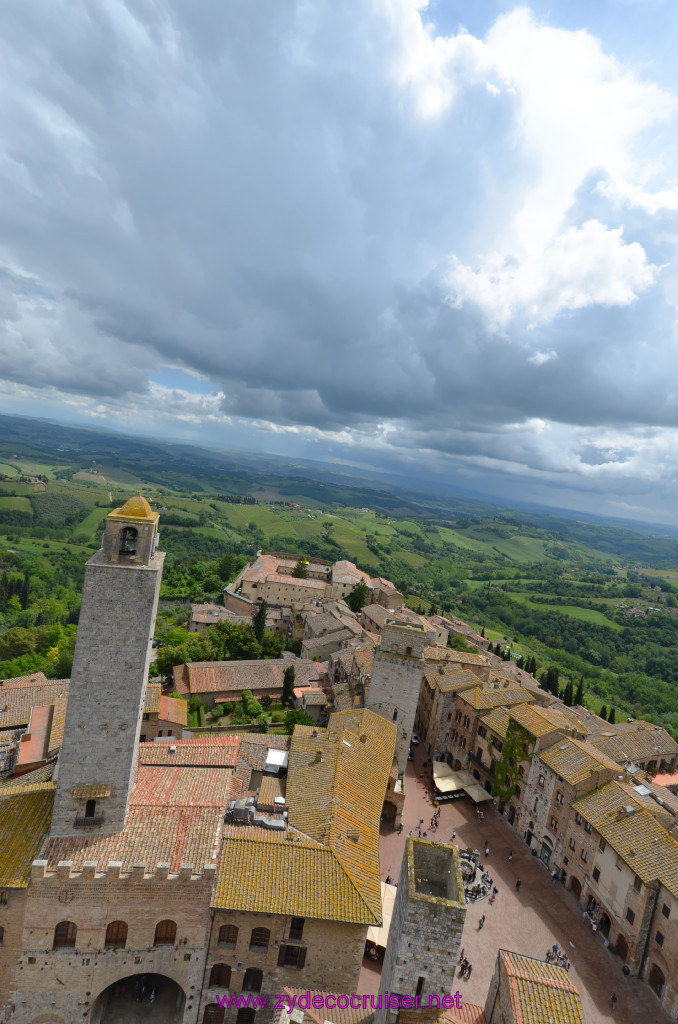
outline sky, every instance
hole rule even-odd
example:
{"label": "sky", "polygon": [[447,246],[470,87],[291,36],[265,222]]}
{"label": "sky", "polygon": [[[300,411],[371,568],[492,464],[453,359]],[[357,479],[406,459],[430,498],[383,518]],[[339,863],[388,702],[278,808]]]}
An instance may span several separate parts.
{"label": "sky", "polygon": [[675,521],[678,472],[678,64],[675,60],[678,8],[673,0],[564,0],[520,6],[488,0],[128,0],[5,0],[0,33],[0,411],[236,449],[303,457],[390,473],[493,496],[657,522]]}

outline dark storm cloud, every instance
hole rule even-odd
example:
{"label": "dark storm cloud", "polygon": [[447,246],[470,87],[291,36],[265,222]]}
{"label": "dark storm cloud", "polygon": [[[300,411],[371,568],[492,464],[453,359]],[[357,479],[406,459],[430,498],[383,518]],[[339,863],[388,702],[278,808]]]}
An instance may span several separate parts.
{"label": "dark storm cloud", "polygon": [[[214,382],[222,395],[203,400],[204,421],[250,419],[258,429],[314,431],[405,460],[412,448],[459,458],[500,459],[529,473],[584,473],[607,466],[601,432],[633,425],[676,426],[674,313],[671,274],[653,267],[647,255],[676,251],[667,221],[653,250],[652,212],[637,206],[622,235],[624,183],[608,174],[606,162],[628,164],[639,127],[670,116],[673,100],[611,63],[590,37],[540,27],[525,10],[499,20],[484,41],[465,34],[436,39],[410,0],[395,2],[236,5],[212,2],[24,4],[7,3],[0,52],[0,81],[5,99],[0,157],[0,349],[3,378],[17,386],[93,397],[100,415],[115,416],[126,401],[150,415],[157,400],[147,375],[163,366],[183,367]],[[200,420],[201,401],[173,394],[179,422]],[[571,75],[590,90],[572,89],[567,109],[554,102]],[[532,67],[525,55],[543,51],[548,70]],[[542,92],[554,116],[543,127]],[[600,180],[614,182],[615,196],[596,187]],[[603,140],[590,160],[586,148],[600,135]]]}

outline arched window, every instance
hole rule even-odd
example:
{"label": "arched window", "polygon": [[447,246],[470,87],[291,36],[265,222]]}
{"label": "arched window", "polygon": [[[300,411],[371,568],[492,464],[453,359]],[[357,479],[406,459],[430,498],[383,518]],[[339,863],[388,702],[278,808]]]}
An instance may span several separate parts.
{"label": "arched window", "polygon": [[406,656],[412,656],[412,652],[413,650],[411,646],[407,646],[406,649]]}
{"label": "arched window", "polygon": [[225,1016],[225,1009],[215,1004],[206,1005],[203,1018],[203,1024],[224,1024]]}
{"label": "arched window", "polygon": [[254,968],[248,968],[245,973],[243,982],[242,991],[256,992],[260,992],[263,982],[263,973],[260,969]]}
{"label": "arched window", "polygon": [[212,966],[210,975],[209,984],[210,987],[214,986],[222,988],[229,988],[231,979],[231,967],[225,964],[219,963]]}
{"label": "arched window", "polygon": [[132,555],[136,553],[136,548],[138,536],[138,532],[136,528],[132,527],[126,527],[121,531],[120,538],[120,546],[119,553]]}
{"label": "arched window", "polygon": [[156,925],[154,941],[154,945],[173,945],[176,939],[176,931],[177,927],[175,922],[171,920],[163,920]]}
{"label": "arched window", "polygon": [[96,805],[96,800],[91,799],[86,802],[85,813],[85,818],[91,818],[95,817]]}
{"label": "arched window", "polygon": [[255,1010],[251,1008],[241,1007],[238,1011],[236,1018],[236,1024],[254,1024],[256,1014]]}
{"label": "arched window", "polygon": [[249,949],[256,952],[267,952],[270,940],[270,930],[263,928],[256,928],[252,930]]}
{"label": "arched window", "polygon": [[56,925],[54,933],[53,948],[66,948],[75,946],[77,934],[77,927],[73,922],[67,921],[62,921]]}
{"label": "arched window", "polygon": [[392,714],[392,719],[394,722],[397,721],[397,716],[398,714],[397,709],[394,709],[393,713]]}
{"label": "arched window", "polygon": [[238,936],[238,928],[233,925],[228,924],[220,927],[218,935],[218,945],[222,948],[235,948]]}
{"label": "arched window", "polygon": [[124,947],[127,941],[128,929],[127,923],[123,921],[112,921],[107,927],[105,939],[105,948],[118,947]]}

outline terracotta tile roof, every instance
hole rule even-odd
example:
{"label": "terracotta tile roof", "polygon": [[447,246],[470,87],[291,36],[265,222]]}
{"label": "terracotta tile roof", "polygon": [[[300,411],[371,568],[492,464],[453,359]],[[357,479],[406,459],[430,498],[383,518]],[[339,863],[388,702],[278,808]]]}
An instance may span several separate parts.
{"label": "terracotta tile roof", "polygon": [[6,791],[13,791],[17,789],[21,789],[28,790],[29,787],[36,786],[41,786],[43,783],[50,782],[56,765],[55,760],[32,771],[17,777],[11,777],[0,781],[0,796]]}
{"label": "terracotta tile roof", "polygon": [[582,741],[566,737],[536,755],[557,774],[573,785],[577,784],[589,778],[591,774],[607,769],[618,770],[617,764],[590,744]]}
{"label": "terracotta tile roof", "polygon": [[[320,996],[323,1001],[323,1009],[306,1011],[295,1005],[295,1023],[302,1024],[323,1024],[325,1018],[329,1018],[328,1024],[372,1024],[374,1013],[370,1006],[369,1001],[366,1009],[357,1009],[349,1007],[345,1009],[341,1008],[325,1009],[325,1000],[329,992],[311,991],[311,1007],[313,996]],[[287,1011],[281,1009],[280,1014],[276,1019],[277,1024],[290,1024],[289,1005],[286,999]],[[306,990],[291,989],[284,986],[283,992],[292,996],[306,996]],[[303,1020],[297,1016],[303,1014]]]}
{"label": "terracotta tile roof", "polygon": [[80,871],[85,861],[96,861],[98,871],[105,871],[110,861],[122,861],[122,871],[129,873],[134,863],[145,863],[150,871],[154,871],[158,864],[169,863],[171,872],[178,872],[182,863],[192,864],[195,872],[201,872],[205,864],[216,863],[224,810],[219,807],[177,807],[133,805],[129,811],[124,831],[118,834],[97,836],[88,838],[51,838],[47,842],[41,857],[49,862],[49,870],[55,870],[59,860],[73,861],[73,870]]}
{"label": "terracotta tile roof", "polygon": [[365,648],[367,649],[356,650],[354,654],[353,663],[356,671],[364,675],[371,676],[374,660],[374,648]]}
{"label": "terracotta tile roof", "polygon": [[[161,765],[197,767],[235,767],[241,738],[237,735],[219,735],[211,737],[202,736],[189,740],[179,740],[174,743],[143,743],[139,745],[138,765]],[[175,753],[171,752],[170,747],[175,747]]]}
{"label": "terracotta tile roof", "polygon": [[479,679],[472,671],[459,669],[456,664],[452,668],[442,673],[436,668],[428,668],[423,672],[424,676],[432,688],[437,689],[442,693],[471,690],[479,687]]}
{"label": "terracotta tile roof", "polygon": [[157,713],[159,710],[159,706],[162,688],[160,683],[151,682],[149,681],[146,688],[144,707],[144,713]]}
{"label": "terracotta tile roof", "polygon": [[284,669],[290,665],[295,668],[295,685],[309,685],[313,682],[319,683],[325,679],[325,671],[317,662],[301,659],[271,659],[267,660],[254,660],[189,663],[185,666],[188,670],[189,689],[191,693],[217,693],[221,691],[229,693],[240,693],[245,690],[282,689]]}
{"label": "terracotta tile roof", "polygon": [[42,671],[28,674],[23,676],[10,678],[0,681],[0,687],[4,689],[29,686],[41,685],[50,682]]}
{"label": "terracotta tile roof", "polygon": [[538,737],[560,729],[572,728],[567,719],[555,710],[539,707],[533,704],[524,704],[517,707],[513,707],[511,711],[511,718],[532,735]]}
{"label": "terracotta tile roof", "polygon": [[50,822],[55,784],[48,784],[17,786],[0,792],[0,888],[25,888],[28,884],[32,861],[37,857]]}
{"label": "terracotta tile roof", "polygon": [[501,950],[498,955],[500,966],[500,984],[507,984],[515,1024],[586,1024],[582,1002],[577,988],[571,981],[568,974],[563,968],[514,953]]}
{"label": "terracotta tile roof", "polygon": [[325,706],[327,703],[327,699],[324,692],[309,688],[307,691],[302,690],[302,703],[307,706]]}
{"label": "terracotta tile roof", "polygon": [[72,788],[71,795],[74,799],[79,800],[96,799],[108,797],[111,793],[111,786],[107,785],[80,785]]}
{"label": "terracotta tile roof", "polygon": [[276,798],[284,797],[282,780],[275,776],[264,776],[261,782],[257,806],[266,809],[266,808],[275,809],[276,805]]}
{"label": "terracotta tile roof", "polygon": [[[674,757],[678,752],[678,745],[663,728],[644,722],[626,723],[619,729],[615,726],[609,726],[602,732],[590,737],[590,741],[601,751],[620,764],[639,761],[656,760],[666,757]],[[613,735],[605,734],[615,731]]]}
{"label": "terracotta tile roof", "polygon": [[484,667],[489,667],[489,661],[485,656],[478,654],[462,652],[440,646],[424,647],[423,655],[426,660],[444,661],[450,663],[455,663],[473,665]]}
{"label": "terracotta tile roof", "polygon": [[530,692],[522,688],[503,688],[497,689],[490,687],[477,686],[476,690],[469,690],[460,695],[462,699],[478,709],[489,709],[495,707],[510,706],[524,703],[532,698]]}
{"label": "terracotta tile roof", "polygon": [[509,711],[504,708],[496,708],[481,716],[481,720],[486,727],[498,735],[504,738],[506,737],[511,716]]}
{"label": "terracotta tile roof", "polygon": [[646,883],[658,879],[678,899],[678,843],[643,805],[634,793],[632,788],[613,781],[571,804],[572,808],[591,824],[639,877]]}
{"label": "terracotta tile roof", "polygon": [[0,689],[0,730],[28,725],[32,708],[52,704],[61,696],[67,697],[68,691],[68,680],[57,680],[35,685],[24,685]]}
{"label": "terracotta tile roof", "polygon": [[54,705],[49,742],[49,751],[52,752],[59,750],[62,744],[68,698],[67,696],[56,697]]}
{"label": "terracotta tile roof", "polygon": [[327,729],[296,728],[291,742],[287,780],[288,826],[287,833],[262,832],[257,836],[251,827],[226,827],[226,837],[217,874],[214,904],[218,907],[374,924],[381,920],[381,897],[378,844],[380,815],[395,745],[395,726],[369,711],[363,710],[333,715]]}
{"label": "terracotta tile roof", "polygon": [[188,722],[188,707],[187,702],[182,699],[178,699],[162,695],[159,701],[159,720],[186,726]]}
{"label": "terracotta tile roof", "polygon": [[148,806],[187,807],[217,806],[224,808],[231,797],[231,770],[223,767],[194,767],[159,765],[143,765],[138,768],[136,783],[131,798],[131,804]]}
{"label": "terracotta tile roof", "polygon": [[400,1010],[398,1019],[400,1024],[486,1024],[486,1020],[483,1007],[465,1002],[462,998],[460,1009],[430,1009],[422,1007],[416,1010]]}

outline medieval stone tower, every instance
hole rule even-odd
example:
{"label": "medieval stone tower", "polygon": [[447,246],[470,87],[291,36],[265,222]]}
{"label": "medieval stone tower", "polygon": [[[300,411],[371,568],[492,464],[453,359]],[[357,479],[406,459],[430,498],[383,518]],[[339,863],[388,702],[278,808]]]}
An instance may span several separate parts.
{"label": "medieval stone tower", "polygon": [[135,771],[146,684],[164,555],[156,551],[158,518],[144,498],[138,495],[107,516],[102,546],[87,564],[62,746],[59,761],[51,836],[82,836],[123,831]]}
{"label": "medieval stone tower", "polygon": [[400,773],[404,772],[407,764],[407,758],[418,702],[424,668],[423,651],[427,643],[427,636],[423,626],[393,620],[385,624],[382,631],[381,646],[375,653],[370,686],[366,706],[377,714],[394,722],[397,729],[395,755]]}
{"label": "medieval stone tower", "polygon": [[[466,911],[466,905],[458,851],[454,846],[408,837],[401,867],[381,979],[380,994],[387,992],[401,996],[441,996],[452,991]],[[386,1024],[394,1013],[382,1005],[375,1013],[375,1024]],[[429,1007],[428,999],[422,1000],[421,1006]]]}

